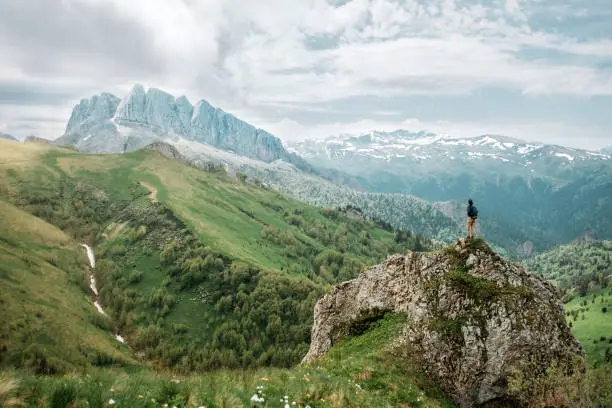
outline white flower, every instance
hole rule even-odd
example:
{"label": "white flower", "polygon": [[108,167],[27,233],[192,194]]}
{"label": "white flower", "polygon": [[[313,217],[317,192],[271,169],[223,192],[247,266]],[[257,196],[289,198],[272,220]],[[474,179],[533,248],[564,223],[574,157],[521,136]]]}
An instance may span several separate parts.
{"label": "white flower", "polygon": [[291,408],[289,404],[287,403],[285,403],[284,408]]}
{"label": "white flower", "polygon": [[292,405],[296,405],[296,402],[294,401],[293,400]]}
{"label": "white flower", "polygon": [[258,394],[254,394],[251,398],[251,401],[259,403],[261,403],[265,402],[265,399],[262,397],[258,396]]}
{"label": "white flower", "polygon": [[113,405],[117,402],[113,399],[109,399],[108,403],[109,405]]}

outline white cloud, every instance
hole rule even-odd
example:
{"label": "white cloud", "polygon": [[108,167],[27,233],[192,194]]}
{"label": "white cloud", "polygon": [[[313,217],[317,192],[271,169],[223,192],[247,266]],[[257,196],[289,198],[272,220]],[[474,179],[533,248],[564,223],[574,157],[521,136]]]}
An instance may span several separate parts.
{"label": "white cloud", "polygon": [[[486,7],[482,1],[436,0],[351,0],[338,7],[325,0],[156,0],[33,0],[29,2],[10,2],[0,5],[0,53],[3,57],[0,73],[0,83],[45,84],[63,85],[89,92],[112,91],[120,94],[136,82],[188,95],[192,101],[204,97],[230,111],[245,111],[247,117],[263,117],[273,109],[303,109],[304,104],[322,103],[354,97],[359,98],[419,95],[467,95],[486,87],[504,88],[532,95],[612,96],[612,69],[607,65],[612,59],[612,41],[604,36],[583,38],[532,24],[533,16],[542,14],[544,3],[532,0],[494,0]],[[541,58],[522,59],[521,52],[528,46]],[[553,51],[569,57],[552,59],[541,51]],[[30,107],[13,114],[28,118],[35,108]],[[4,110],[2,121],[21,120]],[[66,106],[63,100],[54,110],[65,112]],[[30,30],[38,21],[43,28],[39,32]],[[289,128],[294,124],[287,122],[277,128]],[[568,15],[568,8],[555,7]],[[352,123],[363,124],[356,116]],[[41,133],[52,132],[46,127]]]}

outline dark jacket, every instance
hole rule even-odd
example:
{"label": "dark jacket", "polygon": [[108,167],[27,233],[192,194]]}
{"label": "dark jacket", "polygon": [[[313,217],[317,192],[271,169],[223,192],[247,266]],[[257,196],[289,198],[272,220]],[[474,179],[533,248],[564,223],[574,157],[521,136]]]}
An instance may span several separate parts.
{"label": "dark jacket", "polygon": [[470,217],[475,217],[476,215],[476,209],[474,205],[468,205],[467,208],[467,216]]}

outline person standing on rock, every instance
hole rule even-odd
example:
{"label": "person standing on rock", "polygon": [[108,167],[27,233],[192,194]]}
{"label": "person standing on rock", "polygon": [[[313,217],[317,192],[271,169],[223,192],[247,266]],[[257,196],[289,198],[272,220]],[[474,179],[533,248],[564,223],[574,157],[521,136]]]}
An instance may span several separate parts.
{"label": "person standing on rock", "polygon": [[468,216],[467,225],[467,238],[475,238],[475,226],[478,213],[477,207],[473,205],[473,200],[469,198],[467,209],[467,218]]}

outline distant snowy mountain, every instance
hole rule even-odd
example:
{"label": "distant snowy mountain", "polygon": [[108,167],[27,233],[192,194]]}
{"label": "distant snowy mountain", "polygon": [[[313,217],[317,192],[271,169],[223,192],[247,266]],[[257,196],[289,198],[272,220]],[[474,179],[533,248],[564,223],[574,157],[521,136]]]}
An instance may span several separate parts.
{"label": "distant snowy mountain", "polygon": [[375,131],[358,136],[344,135],[318,140],[308,140],[290,144],[290,149],[306,158],[317,162],[324,160],[329,163],[336,161],[353,161],[363,159],[396,163],[406,161],[415,163],[447,166],[468,162],[485,161],[489,163],[506,163],[536,170],[538,161],[556,160],[561,164],[569,164],[573,162],[611,160],[610,156],[602,153],[551,145],[532,143],[497,135],[484,135],[472,137],[455,137],[424,132],[413,133],[407,131],[399,130],[388,133]]}
{"label": "distant snowy mountain", "polygon": [[96,153],[120,153],[140,148],[158,140],[180,145],[196,142],[201,143],[242,156],[267,162],[282,160],[300,167],[308,167],[301,158],[286,151],[280,140],[267,132],[253,126],[218,108],[214,107],[204,100],[200,101],[194,106],[183,96],[177,98],[159,89],[151,88],[146,92],[142,85],[135,85],[129,94],[122,99],[107,92],[81,101],[74,108],[63,136],[56,140],[56,144],[73,145],[83,152]]}
{"label": "distant snowy mountain", "polygon": [[[392,132],[371,132],[359,135],[341,135],[319,140],[310,140],[291,143],[287,149],[300,155],[314,165],[343,171],[358,180],[362,189],[372,192],[410,194],[434,202],[465,202],[469,196],[477,201],[483,217],[494,216],[499,222],[499,235],[503,235],[504,225],[514,225],[535,242],[552,244],[571,240],[588,232],[594,232],[603,237],[612,237],[612,157],[606,153],[524,141],[496,135],[482,135],[471,137],[457,137],[427,132],[413,132],[400,130]],[[438,207],[450,208],[463,219],[464,213],[451,205]]]}

